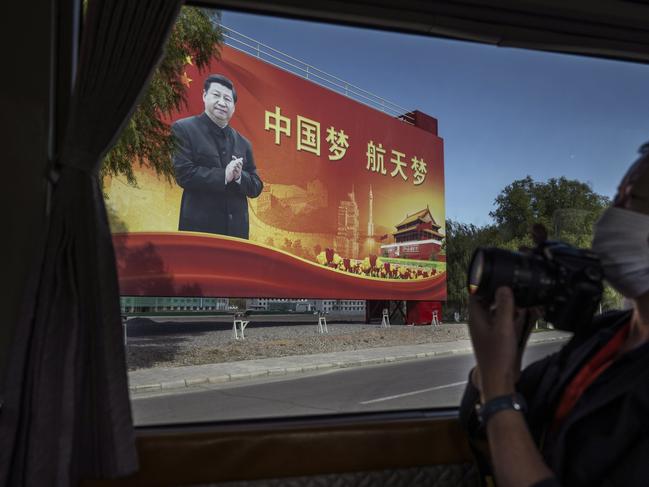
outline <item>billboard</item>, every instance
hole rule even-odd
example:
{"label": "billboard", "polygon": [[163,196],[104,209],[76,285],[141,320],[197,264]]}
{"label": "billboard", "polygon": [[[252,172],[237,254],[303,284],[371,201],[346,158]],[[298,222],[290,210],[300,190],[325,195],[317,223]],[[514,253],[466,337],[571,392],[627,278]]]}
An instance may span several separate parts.
{"label": "billboard", "polygon": [[[118,178],[104,180],[108,206],[120,223],[113,227],[122,295],[187,295],[198,296],[437,300],[446,299],[446,264],[442,246],[445,231],[443,141],[436,134],[436,120],[417,112],[414,126],[226,45],[206,72],[198,72],[189,58],[184,78],[188,97],[188,108],[171,119],[178,146],[174,162],[177,180],[168,182],[143,165],[136,170],[137,188]],[[218,73],[231,80],[236,93],[228,128],[218,128],[219,116],[228,117],[226,105],[213,104],[203,96],[203,82],[208,73]],[[234,91],[217,83],[207,97],[226,99]]]}

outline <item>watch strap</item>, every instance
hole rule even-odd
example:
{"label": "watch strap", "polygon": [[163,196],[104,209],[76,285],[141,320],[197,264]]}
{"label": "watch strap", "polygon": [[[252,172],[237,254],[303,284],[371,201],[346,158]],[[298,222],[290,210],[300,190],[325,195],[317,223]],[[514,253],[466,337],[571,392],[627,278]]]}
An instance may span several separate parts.
{"label": "watch strap", "polygon": [[517,393],[496,397],[487,401],[482,405],[478,407],[478,415],[483,426],[485,427],[490,418],[500,411],[508,410],[512,410],[524,413],[527,411],[527,405],[523,397]]}

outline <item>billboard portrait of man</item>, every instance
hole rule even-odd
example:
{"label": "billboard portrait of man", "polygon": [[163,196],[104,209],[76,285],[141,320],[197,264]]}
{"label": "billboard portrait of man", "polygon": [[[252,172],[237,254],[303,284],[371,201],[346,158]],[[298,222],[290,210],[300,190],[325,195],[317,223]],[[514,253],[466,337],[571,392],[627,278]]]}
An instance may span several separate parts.
{"label": "billboard portrait of man", "polygon": [[203,89],[204,113],[175,121],[171,127],[177,146],[173,161],[177,184],[183,188],[178,230],[211,233],[249,239],[248,198],[256,198],[262,192],[263,184],[256,170],[251,143],[228,124],[235,112],[237,98],[236,90],[230,79],[218,74],[212,74],[205,79]]}

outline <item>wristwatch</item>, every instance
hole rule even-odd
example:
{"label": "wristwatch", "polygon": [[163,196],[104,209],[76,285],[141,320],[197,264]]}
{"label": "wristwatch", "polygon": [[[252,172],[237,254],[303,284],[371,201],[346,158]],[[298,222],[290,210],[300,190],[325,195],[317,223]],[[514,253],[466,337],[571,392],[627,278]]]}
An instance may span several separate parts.
{"label": "wristwatch", "polygon": [[490,399],[482,405],[476,405],[477,413],[481,423],[485,427],[490,418],[500,411],[509,410],[518,411],[524,413],[527,411],[527,405],[523,397],[517,393],[501,396]]}

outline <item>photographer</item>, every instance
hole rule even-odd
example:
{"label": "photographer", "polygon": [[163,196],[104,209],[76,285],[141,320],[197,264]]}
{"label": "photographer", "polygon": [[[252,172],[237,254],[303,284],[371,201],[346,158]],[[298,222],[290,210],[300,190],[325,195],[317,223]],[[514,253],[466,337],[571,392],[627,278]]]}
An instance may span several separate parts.
{"label": "photographer", "polygon": [[605,279],[634,305],[632,310],[607,313],[596,317],[579,329],[562,350],[520,371],[521,356],[529,331],[528,310],[516,309],[512,289],[502,286],[497,289],[492,304],[473,295],[470,304],[470,329],[477,365],[472,371],[462,402],[460,414],[462,423],[467,430],[482,474],[487,477],[494,475],[499,487],[597,486],[602,485],[638,486],[649,484],[649,325],[649,145],[645,145],[638,160],[623,178],[612,206],[605,211],[595,227],[593,250],[600,258]]}

